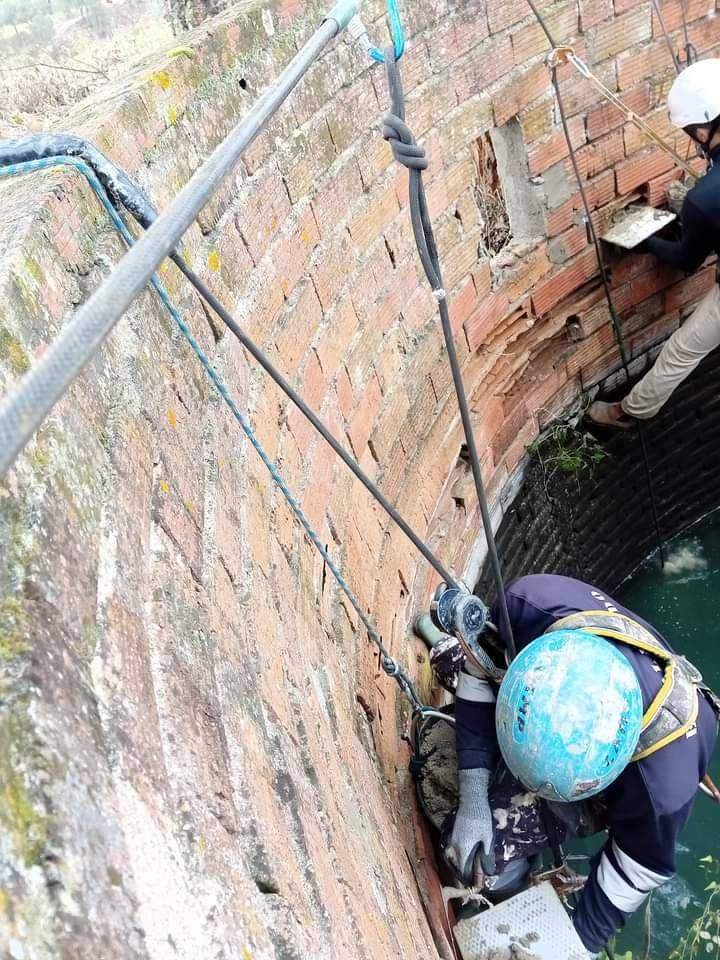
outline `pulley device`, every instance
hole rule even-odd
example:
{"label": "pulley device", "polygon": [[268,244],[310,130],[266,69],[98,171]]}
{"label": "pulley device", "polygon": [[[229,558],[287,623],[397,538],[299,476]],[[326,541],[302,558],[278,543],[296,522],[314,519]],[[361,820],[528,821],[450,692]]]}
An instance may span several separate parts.
{"label": "pulley device", "polygon": [[431,605],[431,615],[436,625],[447,634],[453,635],[461,645],[465,654],[473,664],[491,679],[499,683],[504,675],[504,670],[495,665],[482,643],[490,635],[497,637],[497,629],[490,619],[490,613],[484,602],[477,596],[461,588],[443,586],[439,588]]}

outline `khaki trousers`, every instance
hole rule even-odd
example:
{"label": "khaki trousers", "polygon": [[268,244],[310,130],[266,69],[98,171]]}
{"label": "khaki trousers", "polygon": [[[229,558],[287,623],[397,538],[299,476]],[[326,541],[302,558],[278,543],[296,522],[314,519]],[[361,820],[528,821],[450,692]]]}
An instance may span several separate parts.
{"label": "khaki trousers", "polygon": [[622,409],[626,414],[639,419],[649,419],[656,415],[677,387],[695,368],[706,355],[720,345],[720,286],[716,283],[685,322],[666,342],[653,367],[634,387],[622,403]]}

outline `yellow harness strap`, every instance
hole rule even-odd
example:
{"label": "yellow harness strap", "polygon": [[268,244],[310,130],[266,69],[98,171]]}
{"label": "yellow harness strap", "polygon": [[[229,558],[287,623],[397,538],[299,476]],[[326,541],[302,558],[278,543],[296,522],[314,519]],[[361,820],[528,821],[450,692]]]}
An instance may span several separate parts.
{"label": "yellow harness strap", "polygon": [[[641,634],[648,634],[647,629],[625,614],[614,614],[606,610],[595,611],[585,611],[570,615],[555,622],[549,630],[574,629],[581,629],[586,632],[613,639],[654,656],[663,666],[663,682],[660,689],[644,714],[641,728],[644,732],[654,719],[669,697],[675,681],[675,660],[674,655],[657,644],[642,640],[627,633],[602,626],[587,625],[577,626],[577,619],[582,618],[600,618],[619,617],[633,624]],[[635,753],[631,760],[638,761],[649,756],[684,736],[695,726],[699,709],[699,703],[696,697],[690,718],[671,733],[645,749]]]}

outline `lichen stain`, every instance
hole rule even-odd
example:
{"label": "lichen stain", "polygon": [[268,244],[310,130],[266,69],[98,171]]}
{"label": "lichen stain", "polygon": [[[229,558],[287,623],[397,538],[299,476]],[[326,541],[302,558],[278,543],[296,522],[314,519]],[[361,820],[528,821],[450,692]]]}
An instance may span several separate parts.
{"label": "lichen stain", "polygon": [[6,327],[0,325],[0,357],[7,361],[11,371],[17,375],[21,375],[29,369],[30,365],[30,361],[27,354],[18,339],[12,335]]}
{"label": "lichen stain", "polygon": [[0,602],[0,660],[9,661],[28,652],[31,648],[26,640],[27,615],[20,601],[12,597],[8,597]]}
{"label": "lichen stain", "polygon": [[173,408],[169,408],[167,415],[168,423],[172,429],[177,429],[177,416],[175,411]]}
{"label": "lichen stain", "polygon": [[165,494],[168,494],[170,490],[170,486],[166,480],[162,479],[159,483],[160,490]]}
{"label": "lichen stain", "polygon": [[167,56],[172,58],[183,57],[189,59],[193,59],[195,55],[193,50],[186,46],[180,46],[168,51]]}
{"label": "lichen stain", "polygon": [[172,85],[172,80],[169,74],[165,71],[157,71],[150,75],[149,79],[153,83],[165,90],[169,89]]}
{"label": "lichen stain", "polygon": [[219,253],[214,250],[209,253],[208,259],[208,266],[211,271],[216,272],[220,269],[221,263],[221,259]]}
{"label": "lichen stain", "polygon": [[33,805],[27,790],[21,778],[14,769],[5,769],[3,777],[5,783],[0,792],[0,820],[12,841],[15,851],[26,867],[37,865],[48,840],[48,817],[37,812]]}
{"label": "lichen stain", "polygon": [[176,123],[179,115],[178,111],[175,107],[171,106],[167,112],[167,120],[169,125],[172,126]]}

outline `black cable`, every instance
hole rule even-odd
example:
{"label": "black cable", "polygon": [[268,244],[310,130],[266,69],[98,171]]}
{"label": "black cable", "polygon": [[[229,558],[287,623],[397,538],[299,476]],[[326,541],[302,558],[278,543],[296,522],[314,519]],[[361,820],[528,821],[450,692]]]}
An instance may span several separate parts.
{"label": "black cable", "polygon": [[[583,206],[589,235],[594,247],[605,297],[610,312],[611,320],[623,367],[627,381],[630,382],[629,360],[618,316],[616,311],[599,241],[592,216],[592,212],[580,171],[575,150],[570,133],[557,74],[557,67],[552,67],[552,81],[556,95],[563,130],[567,143],[571,162],[578,185]],[[664,567],[665,556],[652,475],[642,422],[638,419],[637,428],[646,479],[651,510],[661,564]],[[527,0],[528,4],[535,15],[552,48],[556,50],[556,43],[545,21],[532,0]]]}
{"label": "black cable", "polygon": [[680,4],[685,44],[686,67],[698,61],[698,57],[697,51],[694,45],[690,40],[687,18],[686,0],[679,0]]}
{"label": "black cable", "polygon": [[[585,212],[589,234],[595,250],[603,287],[626,378],[629,384],[631,379],[629,361],[619,320],[615,307],[603,258],[599,240],[592,217],[592,213],[578,164],[576,155],[569,129],[557,75],[557,68],[552,68],[552,80],[558,102],[558,106],[564,133],[567,141],[571,161],[576,178]],[[665,563],[664,546],[660,526],[653,481],[642,421],[638,420],[637,427],[653,520],[661,564]]]}
{"label": "black cable", "polygon": [[659,21],[664,38],[672,59],[673,65],[677,75],[681,73],[682,68],[679,58],[675,52],[672,42],[659,5],[659,0],[652,0],[654,11]]}
{"label": "black cable", "polygon": [[202,298],[308,420],[317,431],[366,488],[429,563],[448,584],[455,585],[455,580],[425,543],[413,530],[369,477],[330,432],[324,424],[263,352],[243,330],[214,294],[188,265],[179,253],[175,252],[171,256],[172,260]]}
{"label": "black cable", "polygon": [[411,219],[414,235],[422,265],[437,301],[446,348],[451,369],[488,548],[488,552],[497,590],[500,615],[500,631],[510,658],[515,656],[515,644],[507,606],[503,577],[492,525],[473,428],[453,336],[446,293],[444,289],[441,268],[422,178],[422,170],[428,166],[423,148],[418,145],[405,121],[405,104],[401,78],[392,46],[385,49],[387,79],[390,95],[392,112],[385,117],[383,134],[390,144],[396,160],[408,168]]}

